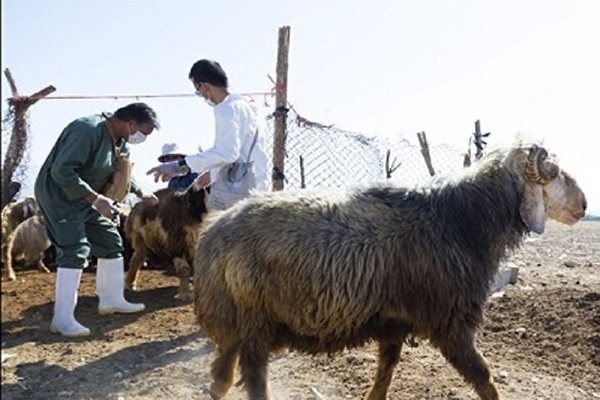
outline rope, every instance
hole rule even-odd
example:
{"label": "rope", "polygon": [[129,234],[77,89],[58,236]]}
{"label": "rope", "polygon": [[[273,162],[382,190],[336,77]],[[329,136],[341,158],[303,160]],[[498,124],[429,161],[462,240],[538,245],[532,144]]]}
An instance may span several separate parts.
{"label": "rope", "polygon": [[[151,94],[129,95],[75,95],[53,96],[20,96],[18,97],[36,100],[87,100],[110,99],[118,100],[119,99],[130,99],[153,98],[172,98],[195,97],[197,96],[193,93],[187,93],[183,94]],[[249,92],[247,93],[240,93],[240,95],[249,97],[256,96],[273,96],[273,92]]]}

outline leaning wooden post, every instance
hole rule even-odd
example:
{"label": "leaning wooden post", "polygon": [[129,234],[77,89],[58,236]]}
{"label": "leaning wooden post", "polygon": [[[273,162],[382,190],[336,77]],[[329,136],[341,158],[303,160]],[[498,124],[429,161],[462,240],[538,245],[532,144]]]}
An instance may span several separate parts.
{"label": "leaning wooden post", "polygon": [[278,52],[276,71],[276,103],[274,127],[273,150],[273,159],[272,187],[274,191],[283,190],[285,177],[284,172],[284,166],[286,150],[286,138],[287,134],[286,130],[287,118],[287,95],[288,61],[290,30],[289,26],[279,27]]}
{"label": "leaning wooden post", "polygon": [[394,158],[394,160],[390,162],[391,151],[388,149],[386,152],[385,170],[386,174],[386,178],[389,179],[391,178],[393,173],[400,167],[402,163],[398,163],[396,158]]}
{"label": "leaning wooden post", "polygon": [[432,164],[429,147],[428,144],[425,132],[419,132],[417,134],[421,149],[421,152],[427,166],[430,176],[434,176],[435,175],[435,171]]}
{"label": "leaning wooden post", "polygon": [[12,96],[7,99],[12,117],[12,131],[10,140],[3,163],[2,170],[2,193],[1,204],[2,208],[14,199],[21,187],[20,182],[13,181],[13,177],[17,169],[21,163],[28,145],[28,137],[26,116],[29,107],[38,101],[56,90],[52,85],[48,86],[30,96],[25,96],[19,95],[15,82],[9,69],[5,68],[4,73],[12,92]]}

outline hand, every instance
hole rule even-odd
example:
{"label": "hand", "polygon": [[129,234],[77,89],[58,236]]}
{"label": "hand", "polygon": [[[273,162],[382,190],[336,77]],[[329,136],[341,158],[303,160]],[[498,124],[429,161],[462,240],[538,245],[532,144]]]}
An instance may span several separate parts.
{"label": "hand", "polygon": [[152,205],[157,204],[159,201],[158,197],[153,193],[149,193],[142,191],[139,192],[138,198],[142,201],[148,203]]}
{"label": "hand", "polygon": [[115,202],[111,199],[105,196],[98,194],[94,202],[92,203],[92,207],[98,211],[103,216],[112,220],[120,213],[120,210],[115,206]]}
{"label": "hand", "polygon": [[146,172],[147,175],[154,174],[154,181],[158,183],[159,179],[163,182],[165,182],[176,176],[184,175],[188,171],[186,171],[179,165],[178,161],[173,161],[169,162],[163,163],[153,168]]}
{"label": "hand", "polygon": [[210,185],[211,181],[210,174],[210,172],[205,172],[205,173],[199,176],[195,179],[194,184],[197,188],[201,189],[206,187]]}

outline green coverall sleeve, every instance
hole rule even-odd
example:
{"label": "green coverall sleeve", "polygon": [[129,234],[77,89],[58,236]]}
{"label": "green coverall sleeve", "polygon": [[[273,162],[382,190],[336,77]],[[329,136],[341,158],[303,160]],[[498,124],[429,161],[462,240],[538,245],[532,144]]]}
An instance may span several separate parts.
{"label": "green coverall sleeve", "polygon": [[68,134],[63,136],[61,145],[52,164],[51,171],[51,176],[62,189],[69,200],[75,200],[95,192],[80,176],[79,172],[90,158],[97,146],[93,132],[86,124],[80,123],[74,123],[66,128],[72,131]]}

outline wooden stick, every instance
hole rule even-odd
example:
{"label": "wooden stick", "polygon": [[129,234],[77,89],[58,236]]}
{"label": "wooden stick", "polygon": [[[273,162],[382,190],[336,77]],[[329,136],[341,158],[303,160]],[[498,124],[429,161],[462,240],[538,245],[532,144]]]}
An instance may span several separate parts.
{"label": "wooden stick", "polygon": [[289,25],[279,28],[278,52],[276,72],[277,72],[276,83],[276,105],[274,129],[273,154],[273,170],[272,183],[274,191],[283,190],[285,177],[284,172],[284,163],[286,151],[286,131],[287,109],[287,80],[290,31]]}
{"label": "wooden stick", "polygon": [[9,85],[11,89],[12,95],[13,98],[19,96],[18,91],[16,87],[16,84],[9,69],[7,67],[4,71],[6,77],[8,81]]}
{"label": "wooden stick", "polygon": [[303,190],[306,186],[305,185],[305,177],[304,160],[302,155],[299,156],[300,175],[301,181],[301,186],[300,186]]}
{"label": "wooden stick", "polygon": [[395,157],[394,156],[394,160],[390,162],[391,151],[388,149],[386,152],[386,159],[385,166],[386,178],[389,179],[391,178],[393,173],[400,167],[402,163],[397,163],[397,158]]}
{"label": "wooden stick", "polygon": [[42,98],[47,96],[52,93],[56,91],[56,88],[52,85],[50,85],[45,88],[37,92],[30,96],[30,100],[31,98],[30,104],[34,104]]}
{"label": "wooden stick", "polygon": [[421,152],[423,156],[427,166],[430,175],[433,176],[435,175],[435,171],[432,165],[432,163],[428,144],[425,132],[419,132],[417,134],[421,148]]}

